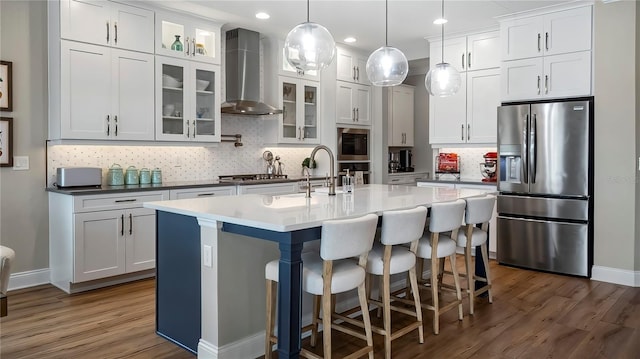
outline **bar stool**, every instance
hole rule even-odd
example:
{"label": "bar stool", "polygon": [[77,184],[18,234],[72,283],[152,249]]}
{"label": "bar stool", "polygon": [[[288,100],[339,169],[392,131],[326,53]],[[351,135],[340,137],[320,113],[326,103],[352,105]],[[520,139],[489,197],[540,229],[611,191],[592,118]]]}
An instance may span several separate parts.
{"label": "bar stool", "polygon": [[[483,197],[473,197],[465,199],[466,203],[465,217],[464,221],[465,225],[460,230],[457,237],[457,246],[464,248],[465,264],[466,273],[462,275],[467,277],[467,289],[469,301],[469,308],[470,314],[474,314],[474,301],[475,297],[488,291],[489,303],[492,303],[492,296],[487,245],[489,221],[491,219],[496,199],[494,195],[487,195]],[[475,274],[474,266],[472,264],[472,249],[480,245],[485,269],[486,277],[481,277]],[[475,280],[487,283],[484,287],[475,291]],[[480,229],[476,225],[481,225]]]}
{"label": "bar stool", "polygon": [[[385,359],[391,359],[391,341],[418,329],[419,343],[424,343],[422,319],[422,312],[419,295],[415,265],[418,242],[423,233],[428,210],[424,207],[417,207],[413,209],[382,212],[382,225],[380,243],[376,243],[368,256],[367,271],[370,275],[367,279],[367,288],[370,292],[370,279],[371,275],[381,276],[381,289],[382,295],[381,302],[370,298],[369,302],[383,308],[383,328],[373,327],[373,331],[384,336],[385,340]],[[390,293],[390,275],[408,272],[411,288],[414,294],[412,301],[394,296]],[[392,333],[391,326],[391,310],[413,316],[417,319]],[[391,305],[391,300],[414,306],[414,311],[402,306]],[[409,249],[402,244],[410,244]]]}
{"label": "bar stool", "polygon": [[[451,238],[457,238],[459,228],[462,221],[465,208],[465,201],[461,199],[451,202],[434,203],[431,208],[428,229],[419,241],[416,256],[422,259],[431,259],[431,277],[430,281],[432,298],[432,304],[421,303],[423,308],[433,311],[433,330],[435,334],[439,334],[439,316],[445,312],[457,306],[459,314],[459,320],[463,320],[462,301],[459,277],[456,265],[456,242]],[[444,286],[439,280],[441,268],[440,259],[442,259],[442,268],[447,257],[449,258],[454,280],[455,288]],[[444,306],[440,305],[438,294],[440,289],[455,289],[456,296],[456,300]],[[451,236],[444,233],[451,231]]]}
{"label": "bar stool", "polygon": [[[368,353],[369,358],[373,359],[373,340],[365,287],[366,267],[368,253],[372,249],[378,218],[375,214],[369,214],[361,217],[350,219],[325,221],[322,226],[319,253],[309,252],[303,254],[302,286],[304,291],[316,296],[314,303],[314,319],[311,327],[312,333],[311,343],[315,345],[318,326],[319,303],[318,299],[321,295],[322,313],[324,358],[331,358],[331,330],[335,329],[366,341],[367,345],[348,356],[355,358]],[[364,327],[364,334],[355,331],[349,327],[333,323],[332,294],[342,293],[357,288],[363,320],[363,324],[349,317],[349,323]],[[265,268],[266,286],[267,291],[266,300],[266,323],[265,358],[270,358],[272,345],[278,341],[273,334],[275,321],[276,285],[279,273],[278,259],[267,263]],[[302,348],[301,355],[306,357],[321,358],[315,354]],[[352,257],[360,257],[357,263]]]}

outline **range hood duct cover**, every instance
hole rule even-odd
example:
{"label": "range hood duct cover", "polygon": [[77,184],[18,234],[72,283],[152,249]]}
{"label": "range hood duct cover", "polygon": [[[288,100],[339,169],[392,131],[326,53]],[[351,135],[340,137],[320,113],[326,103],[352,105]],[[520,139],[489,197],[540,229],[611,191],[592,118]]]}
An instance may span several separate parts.
{"label": "range hood duct cover", "polygon": [[226,52],[225,56],[226,76],[226,101],[221,107],[221,112],[226,114],[257,115],[279,114],[283,111],[260,101],[260,44],[259,33],[244,29],[238,28],[226,32]]}

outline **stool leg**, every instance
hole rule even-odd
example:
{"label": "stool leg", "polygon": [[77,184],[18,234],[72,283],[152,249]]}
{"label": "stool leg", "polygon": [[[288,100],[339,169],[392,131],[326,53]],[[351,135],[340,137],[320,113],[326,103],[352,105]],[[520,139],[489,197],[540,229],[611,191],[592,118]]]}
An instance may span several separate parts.
{"label": "stool leg", "polygon": [[488,252],[486,242],[481,245],[481,247],[482,255],[484,263],[488,290],[489,303],[493,303],[492,292],[492,286],[490,277]]}
{"label": "stool leg", "polygon": [[332,269],[332,261],[324,261],[323,266],[323,285],[322,306],[323,342],[324,358],[331,359],[331,337],[332,315],[332,298],[331,291]]}
{"label": "stool leg", "polygon": [[422,310],[420,302],[418,284],[416,272],[416,268],[414,267],[409,270],[410,281],[411,283],[411,289],[414,294],[413,296],[416,313],[417,320],[420,324],[418,328],[419,336],[419,343],[424,343],[424,335],[422,321]]}
{"label": "stool leg", "polygon": [[390,281],[388,271],[385,271],[385,273],[382,277],[383,286],[382,287],[383,317],[384,329],[385,333],[384,337],[385,343],[385,359],[391,359],[391,319],[390,296]]}
{"label": "stool leg", "polygon": [[471,251],[468,245],[464,250],[465,254],[465,264],[467,276],[467,287],[469,302],[469,311],[472,316],[474,313],[475,285],[475,275],[472,263]]}
{"label": "stool leg", "polygon": [[439,334],[439,309],[438,286],[438,277],[439,261],[437,257],[435,258],[432,257],[431,262],[431,280],[432,300],[432,304],[434,308],[433,321],[433,326],[434,334]]}
{"label": "stool leg", "polygon": [[463,312],[462,299],[460,281],[457,267],[456,262],[456,253],[454,252],[450,257],[450,262],[452,269],[453,276],[456,289],[456,296],[458,303],[459,320],[463,320]]}
{"label": "stool leg", "polygon": [[358,294],[362,313],[367,345],[367,346],[371,347],[371,351],[369,353],[369,359],[374,359],[373,345],[371,324],[370,320],[368,304],[368,296],[366,287],[366,283],[362,283],[362,284],[358,286]]}
{"label": "stool leg", "polygon": [[317,342],[318,328],[318,321],[320,314],[321,300],[322,296],[314,296],[313,300],[312,329],[312,333],[310,341],[311,347],[315,347]]}
{"label": "stool leg", "polygon": [[276,282],[270,280],[266,280],[266,322],[265,345],[265,359],[271,358],[272,350],[272,345],[271,338],[273,334],[274,325],[275,319],[275,310],[276,294],[277,290],[276,286]]}

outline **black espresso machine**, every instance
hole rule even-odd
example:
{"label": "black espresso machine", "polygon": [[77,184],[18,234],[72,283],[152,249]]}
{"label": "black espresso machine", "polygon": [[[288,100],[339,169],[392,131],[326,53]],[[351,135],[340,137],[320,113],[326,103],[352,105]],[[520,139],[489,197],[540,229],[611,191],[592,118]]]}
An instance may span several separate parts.
{"label": "black espresso machine", "polygon": [[412,154],[411,150],[400,150],[399,153],[399,166],[398,171],[403,172],[413,172],[414,168],[412,162]]}

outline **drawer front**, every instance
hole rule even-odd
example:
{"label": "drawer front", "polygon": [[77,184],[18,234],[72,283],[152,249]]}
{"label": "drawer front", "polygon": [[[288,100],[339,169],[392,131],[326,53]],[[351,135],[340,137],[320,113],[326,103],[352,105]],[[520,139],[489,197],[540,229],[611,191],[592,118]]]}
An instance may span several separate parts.
{"label": "drawer front", "polygon": [[79,213],[83,212],[133,208],[142,208],[143,202],[167,200],[169,199],[169,191],[155,191],[153,192],[140,192],[124,193],[105,195],[74,196],[74,213]]}
{"label": "drawer front", "polygon": [[207,197],[231,196],[236,194],[236,186],[226,186],[224,187],[198,188],[193,189],[175,190],[171,190],[170,195],[170,199],[187,199]]}

